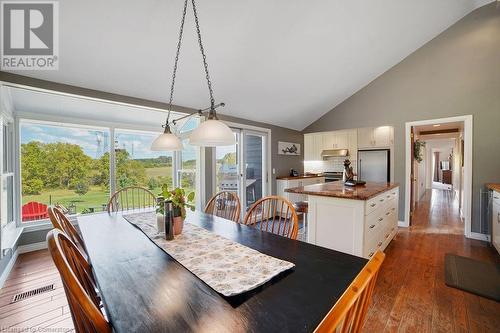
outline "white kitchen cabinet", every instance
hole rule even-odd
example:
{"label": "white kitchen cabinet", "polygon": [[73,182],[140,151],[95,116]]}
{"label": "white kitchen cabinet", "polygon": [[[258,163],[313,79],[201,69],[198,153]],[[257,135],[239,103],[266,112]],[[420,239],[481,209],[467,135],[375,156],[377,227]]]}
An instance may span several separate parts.
{"label": "white kitchen cabinet", "polygon": [[500,253],[500,193],[495,191],[493,192],[492,217],[492,243],[498,252]]}
{"label": "white kitchen cabinet", "polygon": [[351,254],[369,259],[379,250],[384,251],[388,245],[397,233],[399,189],[396,187],[367,200],[354,200],[317,195],[308,195],[309,208],[307,240],[310,243],[342,252]]}
{"label": "white kitchen cabinet", "polygon": [[323,133],[311,133],[304,135],[304,159],[307,161],[316,161],[321,160],[321,152],[324,148],[323,149],[324,144],[323,142],[324,136],[323,138]]}
{"label": "white kitchen cabinet", "polygon": [[358,148],[362,149],[365,148],[385,148],[393,145],[393,127],[389,126],[380,126],[382,127],[377,127],[359,128],[358,131],[357,142],[358,140]]}

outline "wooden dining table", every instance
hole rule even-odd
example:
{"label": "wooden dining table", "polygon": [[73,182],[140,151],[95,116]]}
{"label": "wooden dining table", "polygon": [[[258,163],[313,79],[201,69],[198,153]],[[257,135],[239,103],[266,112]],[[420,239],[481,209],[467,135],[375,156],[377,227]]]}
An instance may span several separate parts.
{"label": "wooden dining table", "polygon": [[190,212],[185,221],[270,256],[294,263],[294,268],[282,273],[263,285],[237,296],[225,297],[215,291],[151,241],[145,234],[122,217],[121,213],[104,213],[80,216],[78,222],[101,294],[106,312],[115,332],[312,332],[326,315],[366,263],[365,259],[303,242],[286,238],[227,220],[200,212]]}

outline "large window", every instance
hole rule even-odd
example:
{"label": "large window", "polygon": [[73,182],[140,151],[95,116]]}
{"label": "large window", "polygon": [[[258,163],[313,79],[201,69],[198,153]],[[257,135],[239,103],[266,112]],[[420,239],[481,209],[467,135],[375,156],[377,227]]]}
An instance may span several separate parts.
{"label": "large window", "polygon": [[[201,181],[200,150],[188,144],[187,135],[198,123],[198,119],[190,119],[179,125],[178,131],[183,138],[184,150],[175,153],[150,151],[150,145],[159,133],[123,129],[95,128],[83,126],[27,120],[20,121],[21,193],[21,222],[30,222],[48,219],[47,209],[49,205],[61,205],[68,210],[69,214],[86,214],[105,210],[111,193],[128,186],[140,186],[150,189],[155,195],[159,194],[162,185],[167,184],[169,188],[183,187],[188,191],[194,191],[199,205]],[[10,188],[16,187],[11,178]],[[109,160],[113,155],[115,160]]]}
{"label": "large window", "polygon": [[150,150],[151,143],[159,135],[156,133],[143,132],[120,130],[115,130],[116,181],[117,190],[128,186],[140,186],[150,189],[156,196],[160,191],[162,184],[167,184],[170,189],[173,185],[173,154],[170,152],[159,152]]}
{"label": "large window", "polygon": [[109,171],[110,145],[109,130],[94,128],[70,126],[65,126],[61,124],[36,123],[24,121],[20,123],[21,145],[21,181],[22,201],[21,218],[22,222],[33,221],[47,218],[47,205],[62,205],[72,214],[83,214],[104,210],[108,201],[110,190]]}

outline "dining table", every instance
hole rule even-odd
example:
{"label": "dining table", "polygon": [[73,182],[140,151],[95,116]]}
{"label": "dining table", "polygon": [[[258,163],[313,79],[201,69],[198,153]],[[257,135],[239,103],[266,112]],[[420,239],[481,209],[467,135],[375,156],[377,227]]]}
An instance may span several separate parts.
{"label": "dining table", "polygon": [[122,217],[135,211],[111,213],[101,213],[78,216],[78,222],[107,316],[115,332],[313,332],[368,261],[366,259],[291,239],[198,211],[188,212],[185,223],[190,223],[230,240],[270,256],[296,264],[293,268],[281,273],[257,288],[228,298],[218,293],[154,243],[139,229]]}

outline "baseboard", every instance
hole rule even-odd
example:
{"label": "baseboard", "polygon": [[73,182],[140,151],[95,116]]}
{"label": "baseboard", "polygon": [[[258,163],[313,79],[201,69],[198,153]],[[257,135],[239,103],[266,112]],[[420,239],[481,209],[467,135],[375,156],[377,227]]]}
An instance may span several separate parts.
{"label": "baseboard", "polygon": [[18,250],[19,254],[35,251],[45,249],[47,248],[47,243],[44,241],[41,242],[18,246],[17,252]]}
{"label": "baseboard", "polygon": [[490,239],[489,235],[475,232],[470,232],[470,234],[468,238],[478,240],[489,242]]}
{"label": "baseboard", "polygon": [[408,227],[404,221],[398,221],[398,227]]}
{"label": "baseboard", "polygon": [[3,271],[3,272],[0,276],[0,289],[4,287],[3,286],[9,275],[12,269],[13,268],[19,254],[18,248],[13,254],[9,261],[9,262]]}

